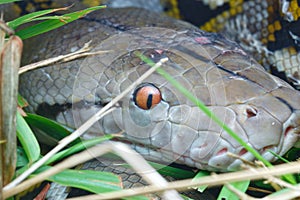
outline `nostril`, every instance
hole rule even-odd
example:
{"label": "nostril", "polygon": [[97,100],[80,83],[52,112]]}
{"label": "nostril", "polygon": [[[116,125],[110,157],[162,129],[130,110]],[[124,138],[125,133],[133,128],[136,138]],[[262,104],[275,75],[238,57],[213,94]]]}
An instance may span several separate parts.
{"label": "nostril", "polygon": [[248,118],[255,117],[257,114],[257,110],[256,109],[251,107],[252,108],[247,108],[246,110],[246,114]]}

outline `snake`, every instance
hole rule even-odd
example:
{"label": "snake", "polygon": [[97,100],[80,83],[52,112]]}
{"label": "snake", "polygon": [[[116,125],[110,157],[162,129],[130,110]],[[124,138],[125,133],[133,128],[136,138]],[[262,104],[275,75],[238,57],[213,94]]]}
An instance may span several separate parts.
{"label": "snake", "polygon": [[[270,151],[282,156],[299,140],[300,130],[300,93],[284,81],[270,74],[238,44],[217,33],[208,33],[188,23],[140,8],[108,8],[90,14],[59,29],[25,41],[23,65],[78,50],[86,43],[90,41],[94,51],[103,51],[102,54],[92,56],[63,63],[56,63],[46,67],[27,72],[20,77],[20,92],[30,103],[29,110],[53,119],[70,127],[78,127],[128,87],[139,77],[151,67],[139,57],[138,52],[156,62],[163,58],[169,58],[161,67],[190,92],[201,101],[245,142],[260,153],[267,161],[275,161],[276,157]],[[156,71],[120,100],[112,112],[100,119],[82,138],[87,139],[106,134],[115,134],[121,132],[127,143],[131,143],[133,148],[149,159],[167,163],[175,162],[200,169],[223,172],[240,169],[241,160],[228,156],[228,153],[233,153],[246,160],[252,161],[256,158],[205,114]],[[46,142],[56,142],[51,138],[41,138]]]}

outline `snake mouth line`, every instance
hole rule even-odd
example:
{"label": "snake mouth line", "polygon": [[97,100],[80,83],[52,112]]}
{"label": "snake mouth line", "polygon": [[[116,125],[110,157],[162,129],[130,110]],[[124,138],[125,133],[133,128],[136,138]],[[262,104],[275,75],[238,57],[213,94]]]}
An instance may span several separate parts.
{"label": "snake mouth line", "polygon": [[[115,141],[124,143],[129,145],[130,146],[148,160],[156,162],[167,165],[174,164],[174,163],[188,165],[186,166],[192,167],[196,167],[196,163],[198,163],[197,161],[193,159],[189,156],[185,154],[187,152],[184,152],[181,154],[174,152],[163,147],[156,147],[150,144],[146,144],[136,141],[131,141],[130,139],[122,137],[117,137],[112,139],[112,141]],[[188,148],[187,151],[189,151]]]}
{"label": "snake mouth line", "polygon": [[[147,151],[152,151],[159,152],[161,151],[157,151],[164,148],[159,148],[154,146],[150,144],[145,144],[141,142],[135,141],[133,141],[125,137],[115,137],[117,138],[113,138],[112,141],[115,141],[124,143],[134,147],[135,150],[137,146],[138,147],[140,148],[138,149],[143,149]],[[169,152],[173,154],[176,154],[170,151],[167,152]],[[164,149],[164,151],[168,151],[165,149]]]}
{"label": "snake mouth line", "polygon": [[[185,154],[191,150],[188,149],[181,154],[172,151],[165,148],[158,148],[150,144],[146,144],[136,141],[131,141],[130,139],[122,137],[117,137],[112,140],[128,144],[135,150],[148,160],[156,162],[167,165],[174,164],[174,163],[187,165],[187,166],[195,168],[199,168],[199,166],[205,166],[213,171],[227,171],[229,169],[222,170],[221,166],[213,165],[210,164],[210,159],[206,160],[205,158],[199,160],[192,157],[190,154],[191,153]],[[240,150],[240,154],[234,154],[237,152],[231,152],[226,148],[224,148],[215,153],[215,156],[227,156],[232,159],[228,166],[234,162],[234,157],[231,155],[235,155],[243,160],[246,155],[246,160],[250,162],[254,160],[252,157],[248,160],[247,157],[249,157],[250,152],[243,148]],[[268,149],[271,149],[275,146],[269,146]]]}

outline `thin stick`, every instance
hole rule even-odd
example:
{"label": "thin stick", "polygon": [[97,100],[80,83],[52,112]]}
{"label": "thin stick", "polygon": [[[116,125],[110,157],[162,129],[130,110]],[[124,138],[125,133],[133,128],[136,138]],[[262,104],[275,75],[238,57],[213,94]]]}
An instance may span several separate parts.
{"label": "thin stick", "polygon": [[265,179],[267,179],[269,183],[274,183],[281,186],[282,187],[288,188],[294,190],[299,190],[299,187],[293,185],[287,182],[273,176],[267,176],[269,177]]}
{"label": "thin stick", "polygon": [[9,27],[2,19],[2,17],[1,15],[0,22],[0,30],[2,30],[2,31],[10,36],[15,34],[14,30]]}
{"label": "thin stick", "polygon": [[[111,142],[109,143],[105,143],[98,146],[95,146],[75,155],[71,156],[58,164],[47,170],[27,180],[15,187],[7,190],[3,193],[3,197],[6,198],[10,197],[23,191],[28,189],[34,185],[41,182],[45,180],[49,177],[54,175],[64,170],[78,165],[94,158],[105,154],[109,152],[113,152],[117,154],[121,157],[136,170],[139,174],[145,178],[148,183],[159,186],[163,185],[167,185],[167,181],[150,165],[145,161],[143,157],[131,149],[126,145],[122,143],[118,142]],[[180,200],[182,199],[177,191],[167,191],[165,195],[166,199],[176,199]],[[148,172],[145,177],[145,170]],[[128,154],[131,154],[129,159]]]}
{"label": "thin stick", "polygon": [[57,56],[53,58],[46,59],[35,63],[24,66],[20,68],[18,73],[21,74],[26,72],[32,70],[43,67],[53,64],[57,62],[66,62],[77,59],[83,57],[90,56],[94,55],[108,53],[112,51],[105,51],[87,52],[91,50],[89,44],[90,46],[91,41],[87,43],[85,43],[85,44],[82,48],[77,51],[74,52],[69,54]]}
{"label": "thin stick", "polygon": [[[168,185],[168,183],[151,165],[139,154],[130,148],[126,145],[122,143],[112,143],[114,152],[116,153],[124,160],[145,180],[150,184],[153,185],[160,186],[164,186]],[[182,200],[182,199],[176,190],[168,190],[163,193],[163,199],[178,200]]]}
{"label": "thin stick", "polygon": [[25,179],[32,173],[40,167],[50,158],[70,143],[79,137],[86,131],[96,122],[115,104],[122,99],[125,95],[131,91],[139,84],[145,79],[149,76],[158,68],[164,63],[168,61],[168,58],[163,58],[157,63],[142,75],[126,89],[116,97],[99,111],[89,119],[82,125],[70,135],[62,139],[56,147],[55,147],[42,158],[35,163],[27,170],[22,174],[10,183],[3,188],[3,192],[14,187],[20,183]]}
{"label": "thin stick", "polygon": [[248,195],[234,187],[233,185],[229,184],[225,184],[226,187],[231,191],[236,194],[237,197],[238,195],[239,199],[244,200],[253,200],[257,198],[254,198]]}
{"label": "thin stick", "polygon": [[[98,195],[88,195],[83,197],[73,198],[68,199],[71,200],[96,200],[113,199],[117,199],[139,195],[161,192],[166,190],[170,190],[175,189],[178,191],[188,190],[186,189],[205,185],[210,186],[224,185],[230,182],[236,182],[246,180],[255,180],[262,179],[262,177],[270,175],[275,175],[277,176],[290,173],[298,173],[300,166],[300,161],[290,162],[292,163],[283,164],[268,168],[264,168],[256,169],[254,172],[253,169],[234,172],[223,174],[215,175],[204,177],[197,179],[189,179],[170,182],[167,186],[148,186],[136,188],[126,189],[119,191],[103,193]],[[295,191],[300,194],[300,186],[298,191]]]}
{"label": "thin stick", "polygon": [[[47,178],[60,172],[66,169],[70,168],[99,156],[100,156],[111,151],[113,146],[109,143],[105,143],[98,146],[95,146],[80,153],[74,155],[66,159],[58,164],[47,170],[43,172],[42,172],[34,177],[27,180],[13,188],[5,190],[3,193],[3,198],[5,199],[21,192],[43,181]],[[93,154],[90,153],[93,152]]]}
{"label": "thin stick", "polygon": [[265,197],[260,199],[261,200],[290,200],[295,199],[300,196],[300,188],[299,186],[298,190],[281,190],[280,192],[276,193],[274,193]]}

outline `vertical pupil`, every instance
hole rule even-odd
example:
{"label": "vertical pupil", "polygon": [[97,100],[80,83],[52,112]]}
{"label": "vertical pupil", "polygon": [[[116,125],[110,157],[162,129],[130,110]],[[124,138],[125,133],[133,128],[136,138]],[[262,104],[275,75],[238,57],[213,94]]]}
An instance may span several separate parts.
{"label": "vertical pupil", "polygon": [[150,109],[152,105],[153,94],[149,94],[147,100],[147,108]]}

